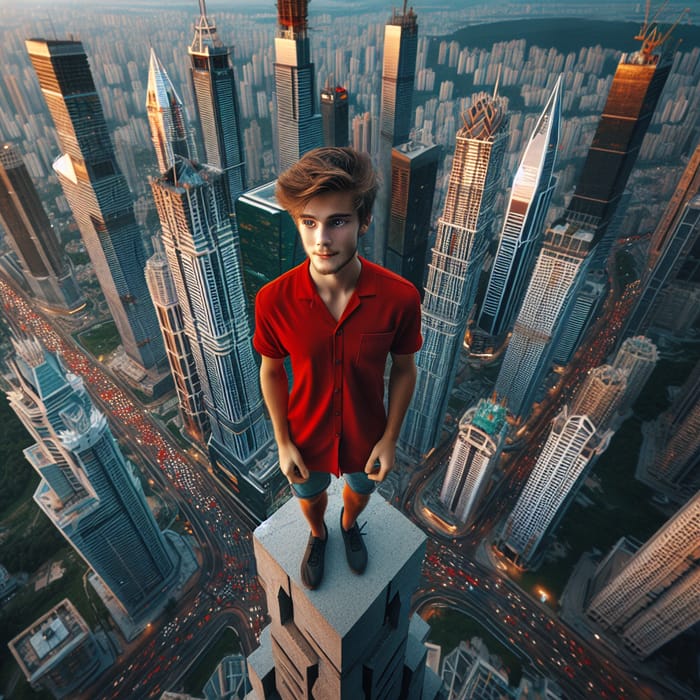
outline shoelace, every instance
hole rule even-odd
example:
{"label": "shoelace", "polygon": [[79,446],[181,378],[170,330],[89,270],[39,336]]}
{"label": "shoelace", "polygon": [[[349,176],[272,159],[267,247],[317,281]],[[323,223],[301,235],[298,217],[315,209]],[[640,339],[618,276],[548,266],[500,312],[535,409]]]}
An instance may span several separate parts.
{"label": "shoelace", "polygon": [[361,537],[365,535],[363,531],[366,524],[366,520],[359,528],[356,523],[347,533],[349,537],[351,550],[354,551],[358,551],[362,549],[362,542]]}

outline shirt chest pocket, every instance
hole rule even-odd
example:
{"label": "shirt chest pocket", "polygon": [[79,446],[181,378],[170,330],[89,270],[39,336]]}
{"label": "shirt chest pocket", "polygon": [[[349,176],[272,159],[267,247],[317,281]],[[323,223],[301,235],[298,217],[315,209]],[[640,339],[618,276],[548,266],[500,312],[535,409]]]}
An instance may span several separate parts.
{"label": "shirt chest pocket", "polygon": [[361,366],[373,366],[379,364],[383,366],[391,347],[394,337],[394,331],[376,333],[366,333],[361,335],[356,359],[356,363]]}

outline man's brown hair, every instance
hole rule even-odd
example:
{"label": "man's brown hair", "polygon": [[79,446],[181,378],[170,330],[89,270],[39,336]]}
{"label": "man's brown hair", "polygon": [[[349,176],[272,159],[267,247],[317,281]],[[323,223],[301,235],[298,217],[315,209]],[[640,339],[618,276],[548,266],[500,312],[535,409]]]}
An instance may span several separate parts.
{"label": "man's brown hair", "polygon": [[320,147],[312,150],[303,155],[300,160],[278,176],[276,190],[276,196],[279,203],[296,220],[308,202],[316,196],[330,192],[352,192],[354,196],[354,204],[361,224],[368,224],[378,187],[376,175],[368,154],[348,147]]}

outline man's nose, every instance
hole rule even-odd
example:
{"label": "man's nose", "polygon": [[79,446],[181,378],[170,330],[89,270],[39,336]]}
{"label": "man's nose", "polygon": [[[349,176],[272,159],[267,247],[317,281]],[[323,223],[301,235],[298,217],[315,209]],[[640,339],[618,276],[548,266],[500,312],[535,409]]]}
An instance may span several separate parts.
{"label": "man's nose", "polygon": [[316,230],[316,244],[320,246],[327,245],[330,241],[330,229],[328,226],[318,223]]}

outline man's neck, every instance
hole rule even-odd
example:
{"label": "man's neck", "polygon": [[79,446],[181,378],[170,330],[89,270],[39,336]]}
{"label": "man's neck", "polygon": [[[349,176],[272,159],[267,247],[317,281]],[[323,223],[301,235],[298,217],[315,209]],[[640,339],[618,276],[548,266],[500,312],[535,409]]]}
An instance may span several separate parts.
{"label": "man's neck", "polygon": [[342,268],[333,274],[323,275],[316,272],[312,265],[309,268],[311,277],[320,295],[324,297],[325,295],[332,296],[352,293],[355,288],[361,272],[362,264],[356,253]]}

